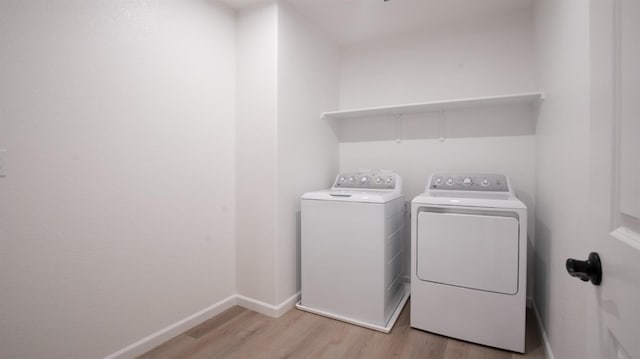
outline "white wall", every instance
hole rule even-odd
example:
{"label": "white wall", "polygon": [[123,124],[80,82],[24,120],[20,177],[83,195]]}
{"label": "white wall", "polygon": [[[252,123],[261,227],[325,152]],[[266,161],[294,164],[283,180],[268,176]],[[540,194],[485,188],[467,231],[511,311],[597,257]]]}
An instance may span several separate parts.
{"label": "white wall", "polygon": [[319,114],[327,108],[336,107],[338,100],[338,51],[324,36],[318,33],[292,9],[283,3],[271,3],[243,9],[238,16],[238,72],[237,137],[237,258],[238,294],[259,302],[262,307],[277,307],[295,296],[299,289],[300,197],[304,192],[328,186],[338,167],[338,149],[336,137],[327,124],[319,119]]}
{"label": "white wall", "polygon": [[236,249],[237,289],[239,294],[266,303],[275,304],[276,296],[275,268],[276,244],[276,158],[278,86],[277,30],[277,6],[272,4],[245,9],[240,12],[237,19],[238,58],[237,79],[236,159]]}
{"label": "white wall", "polygon": [[471,97],[538,90],[535,83],[535,56],[533,42],[533,22],[530,8],[521,11],[499,15],[492,18],[482,18],[460,23],[452,23],[398,36],[376,39],[371,42],[350,46],[344,49],[340,78],[340,107],[344,109],[428,101],[435,100]]}
{"label": "white wall", "polygon": [[338,168],[338,142],[328,123],[319,119],[319,114],[329,108],[336,108],[338,101],[338,80],[339,58],[338,49],[323,35],[317,32],[307,21],[284,3],[279,3],[278,8],[278,83],[277,200],[277,303],[282,302],[300,290],[300,196],[305,192],[330,187]]}
{"label": "white wall", "polygon": [[100,358],[234,294],[234,112],[235,32],[233,12],[210,1],[57,1],[0,1],[0,148],[8,149],[9,175],[0,181],[0,358]]}
{"label": "white wall", "polygon": [[538,61],[541,85],[547,95],[538,120],[536,140],[536,241],[535,264],[536,271],[535,302],[541,316],[556,358],[598,358],[601,352],[588,350],[595,342],[588,339],[589,327],[598,324],[587,319],[590,313],[598,313],[591,287],[569,276],[564,267],[566,258],[586,256],[592,248],[584,239],[588,237],[584,232],[590,193],[589,189],[590,91],[590,2],[567,0],[536,1],[536,34]]}
{"label": "white wall", "polygon": [[[488,96],[512,93],[539,91],[535,78],[534,38],[532,8],[520,11],[462,23],[454,23],[416,33],[376,41],[344,49],[341,67],[341,90],[340,105],[343,109],[460,98]],[[446,113],[442,132],[440,125],[443,115],[438,113],[403,117],[400,129],[393,120],[383,119],[346,120],[335,127],[340,137],[340,169],[344,171],[365,168],[393,169],[402,174],[407,201],[422,192],[430,174],[436,172],[488,172],[503,173],[509,176],[517,193],[529,208],[529,222],[533,223],[535,188],[535,121],[536,113],[535,109],[510,106],[490,109],[474,109]],[[401,138],[400,143],[395,143],[394,138]],[[532,279],[528,282],[531,294]],[[532,224],[529,237],[533,238]],[[529,278],[534,273],[530,267]],[[445,140],[439,141],[442,133]]]}

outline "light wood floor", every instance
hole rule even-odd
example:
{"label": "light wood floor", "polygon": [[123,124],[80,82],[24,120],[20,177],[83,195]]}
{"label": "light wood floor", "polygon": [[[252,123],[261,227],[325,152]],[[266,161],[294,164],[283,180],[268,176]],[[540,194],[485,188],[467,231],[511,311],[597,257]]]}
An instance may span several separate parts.
{"label": "light wood floor", "polygon": [[528,313],[527,324],[526,355],[523,355],[456,340],[414,329],[409,327],[409,305],[407,305],[391,333],[385,334],[301,311],[293,309],[280,318],[274,319],[240,307],[234,307],[144,354],[138,358],[236,358],[240,359],[257,358],[325,358],[329,359],[348,358],[386,359],[391,358],[474,359],[513,359],[518,358],[545,359],[544,350],[539,337],[534,316]]}

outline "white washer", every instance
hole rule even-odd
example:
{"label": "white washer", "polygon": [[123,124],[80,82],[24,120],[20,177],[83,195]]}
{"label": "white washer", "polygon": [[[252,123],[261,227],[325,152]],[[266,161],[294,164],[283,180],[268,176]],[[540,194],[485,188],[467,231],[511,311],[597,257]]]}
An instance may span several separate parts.
{"label": "white washer", "polygon": [[296,305],[300,309],[387,333],[391,330],[409,296],[409,289],[402,281],[401,275],[403,264],[404,200],[400,175],[387,171],[368,171],[353,173],[340,173],[331,189],[306,193],[301,198],[301,301]]}
{"label": "white washer", "polygon": [[527,208],[515,195],[506,176],[493,174],[459,175],[438,174],[431,177],[424,193],[414,198],[412,202],[411,237],[411,285],[412,299],[410,321],[412,327],[472,342],[518,352],[525,352]]}

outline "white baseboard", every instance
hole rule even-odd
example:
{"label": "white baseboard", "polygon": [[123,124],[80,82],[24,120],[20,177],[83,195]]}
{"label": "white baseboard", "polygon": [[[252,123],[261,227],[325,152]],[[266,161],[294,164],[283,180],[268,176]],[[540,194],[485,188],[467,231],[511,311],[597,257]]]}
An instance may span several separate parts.
{"label": "white baseboard", "polygon": [[236,295],[237,301],[237,305],[274,318],[278,318],[294,307],[299,300],[302,293],[298,292],[293,295],[278,305],[277,306],[273,305],[251,298],[241,295]]}
{"label": "white baseboard", "polygon": [[274,318],[278,318],[294,307],[296,303],[300,300],[300,292],[298,292],[278,305],[273,305],[241,295],[235,294],[224,299],[202,310],[176,322],[140,340],[105,357],[104,359],[127,359],[134,358],[154,348],[172,338],[186,331],[211,318],[236,305],[238,305],[248,309]]}
{"label": "white baseboard", "polygon": [[538,327],[544,346],[545,354],[547,359],[555,359],[553,354],[548,336],[543,324],[542,319],[535,303],[532,299],[532,307],[538,323]]}
{"label": "white baseboard", "polygon": [[140,340],[105,357],[104,359],[125,359],[134,358],[150,350],[172,338],[184,332],[209,319],[236,305],[236,295],[232,295],[204,309],[174,323]]}

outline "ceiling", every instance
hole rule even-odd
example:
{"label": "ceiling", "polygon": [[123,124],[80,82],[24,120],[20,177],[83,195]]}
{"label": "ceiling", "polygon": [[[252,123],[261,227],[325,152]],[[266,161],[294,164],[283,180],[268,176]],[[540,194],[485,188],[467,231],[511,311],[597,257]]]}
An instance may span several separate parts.
{"label": "ceiling", "polygon": [[[315,23],[319,28],[340,44],[345,45],[366,41],[381,37],[428,27],[437,26],[445,23],[463,21],[474,18],[488,16],[531,7],[534,0],[391,0],[387,1],[379,0],[282,0],[288,3],[311,22]],[[265,0],[223,0],[235,9],[240,9]]]}

